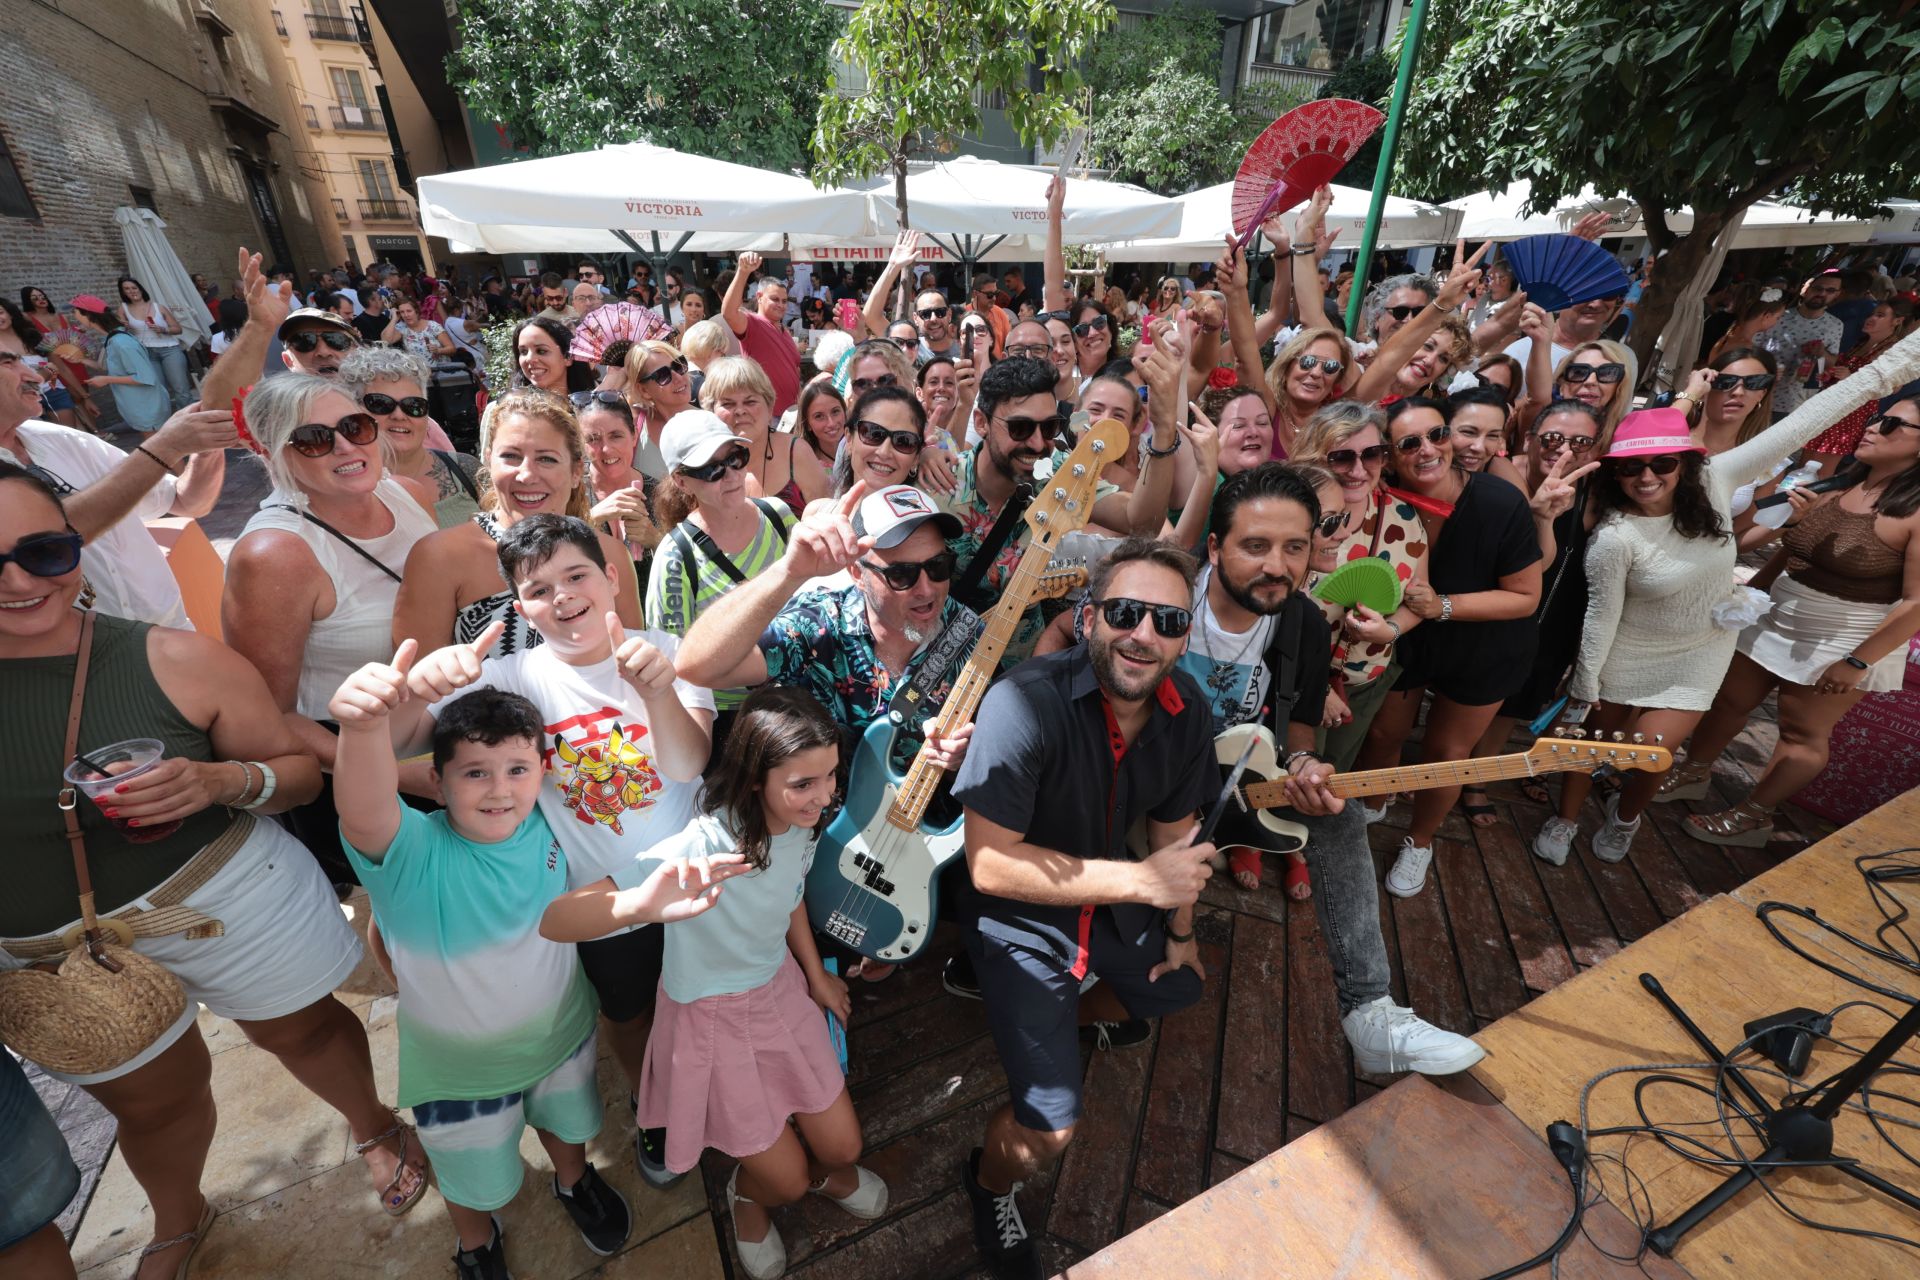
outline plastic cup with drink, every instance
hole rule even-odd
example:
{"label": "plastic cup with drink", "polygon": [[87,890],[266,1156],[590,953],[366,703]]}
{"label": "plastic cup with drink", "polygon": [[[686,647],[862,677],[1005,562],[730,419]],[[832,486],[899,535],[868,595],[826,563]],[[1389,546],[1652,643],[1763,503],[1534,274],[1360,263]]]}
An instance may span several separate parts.
{"label": "plastic cup with drink", "polygon": [[150,843],[169,837],[181,827],[181,820],[135,826],[112,813],[114,788],[155,768],[165,757],[164,743],[153,739],[132,739],[83,752],[64,771],[65,780],[94,802],[126,841],[133,843]]}

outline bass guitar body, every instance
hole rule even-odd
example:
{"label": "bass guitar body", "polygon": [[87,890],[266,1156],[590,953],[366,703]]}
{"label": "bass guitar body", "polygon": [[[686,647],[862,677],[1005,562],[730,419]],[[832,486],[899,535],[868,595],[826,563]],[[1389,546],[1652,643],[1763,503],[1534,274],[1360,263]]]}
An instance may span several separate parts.
{"label": "bass guitar body", "polygon": [[[1223,850],[1233,846],[1244,846],[1275,854],[1299,852],[1306,847],[1309,832],[1301,824],[1282,818],[1274,809],[1244,809],[1231,805],[1215,832],[1214,845]],[[1232,727],[1215,737],[1216,755],[1223,770],[1233,767],[1251,739],[1254,744],[1243,779],[1248,783],[1285,777],[1272,732],[1261,724],[1249,723]]]}

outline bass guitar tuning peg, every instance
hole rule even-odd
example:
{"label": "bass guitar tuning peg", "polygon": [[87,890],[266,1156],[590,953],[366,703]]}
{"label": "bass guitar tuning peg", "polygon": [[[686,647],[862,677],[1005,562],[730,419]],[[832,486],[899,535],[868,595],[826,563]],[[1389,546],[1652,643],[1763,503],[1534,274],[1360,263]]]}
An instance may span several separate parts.
{"label": "bass guitar tuning peg", "polygon": [[1615,731],[1612,735],[1612,740],[1617,743],[1624,742],[1626,736],[1623,731]]}
{"label": "bass guitar tuning peg", "polygon": [[1657,745],[1663,744],[1664,740],[1664,734],[1654,734],[1654,743]]}
{"label": "bass guitar tuning peg", "polygon": [[1643,744],[1645,740],[1645,735],[1637,732],[1631,735],[1632,741],[1636,744]]}

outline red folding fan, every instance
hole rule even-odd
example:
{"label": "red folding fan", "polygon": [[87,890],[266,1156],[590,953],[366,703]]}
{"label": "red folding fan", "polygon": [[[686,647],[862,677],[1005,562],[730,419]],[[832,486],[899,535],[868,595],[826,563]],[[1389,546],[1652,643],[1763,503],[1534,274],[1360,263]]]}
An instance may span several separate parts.
{"label": "red folding fan", "polygon": [[1233,189],[1232,212],[1235,233],[1243,244],[1261,223],[1306,201],[1317,187],[1327,184],[1384,122],[1384,113],[1366,103],[1335,98],[1310,101],[1285,113],[1255,139],[1237,171]]}
{"label": "red folding fan", "polygon": [[608,346],[617,341],[637,342],[667,337],[672,327],[652,308],[624,302],[604,304],[593,310],[574,327],[569,353],[573,359],[597,364]]}

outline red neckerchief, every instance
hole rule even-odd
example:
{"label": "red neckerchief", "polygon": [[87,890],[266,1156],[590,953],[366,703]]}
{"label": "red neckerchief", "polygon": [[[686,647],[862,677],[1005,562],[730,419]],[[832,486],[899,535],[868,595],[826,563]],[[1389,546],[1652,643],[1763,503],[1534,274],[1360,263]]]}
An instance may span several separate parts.
{"label": "red neckerchief", "polygon": [[1454,512],[1454,504],[1441,500],[1429,498],[1404,490],[1390,486],[1384,486],[1389,494],[1423,512],[1443,518],[1449,518]]}

